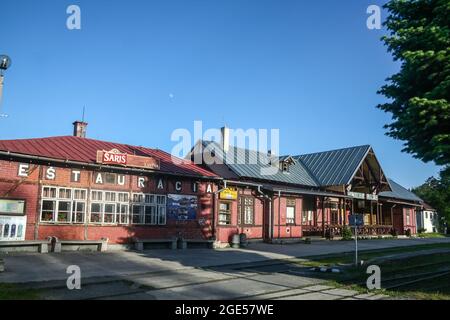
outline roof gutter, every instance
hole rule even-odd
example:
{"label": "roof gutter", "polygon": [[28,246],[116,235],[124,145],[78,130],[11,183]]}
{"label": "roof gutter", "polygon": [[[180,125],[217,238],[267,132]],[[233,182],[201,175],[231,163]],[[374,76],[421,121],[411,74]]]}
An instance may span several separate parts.
{"label": "roof gutter", "polygon": [[215,180],[219,181],[224,180],[220,177],[212,177],[201,175],[191,175],[182,173],[178,174],[162,171],[153,170],[149,169],[141,169],[126,167],[116,167],[107,165],[88,163],[76,161],[68,160],[69,159],[64,160],[45,157],[22,154],[8,151],[0,151],[0,155],[7,156],[7,157],[38,161],[45,162],[51,162],[66,165],[70,165],[86,167],[96,169],[109,169],[121,171],[127,171],[133,173],[137,173],[141,174],[148,173],[162,174],[172,176],[181,176],[191,178],[204,179]]}
{"label": "roof gutter", "polygon": [[259,191],[262,186],[263,188],[263,185],[261,184],[246,182],[236,181],[224,180],[225,185],[227,183],[232,185],[247,186],[257,187]]}
{"label": "roof gutter", "polygon": [[303,195],[301,194],[309,195],[313,195],[330,197],[351,198],[350,196],[342,194],[333,193],[329,193],[321,191],[307,190],[292,190],[288,189],[274,188],[272,191],[280,193],[280,192],[285,193],[296,194]]}

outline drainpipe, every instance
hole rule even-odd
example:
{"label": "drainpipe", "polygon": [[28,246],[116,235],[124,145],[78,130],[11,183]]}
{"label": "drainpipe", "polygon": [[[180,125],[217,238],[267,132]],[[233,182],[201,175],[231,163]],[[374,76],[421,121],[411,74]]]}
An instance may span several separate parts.
{"label": "drainpipe", "polygon": [[269,207],[269,214],[268,212],[269,218],[269,240],[272,241],[273,235],[273,231],[272,222],[273,218],[272,205],[272,201],[271,197],[264,193],[261,189],[261,185],[259,185],[257,190],[267,201],[268,199]]}
{"label": "drainpipe", "polygon": [[278,191],[278,239],[280,239],[281,227],[281,191]]}

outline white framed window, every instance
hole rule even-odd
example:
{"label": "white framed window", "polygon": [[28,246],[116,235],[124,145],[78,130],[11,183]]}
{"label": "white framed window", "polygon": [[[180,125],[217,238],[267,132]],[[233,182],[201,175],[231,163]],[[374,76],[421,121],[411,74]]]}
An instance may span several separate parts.
{"label": "white framed window", "polygon": [[160,225],[166,225],[166,196],[162,195],[146,194],[136,193],[132,195],[133,202],[132,207],[132,223],[135,224]]}
{"label": "white framed window", "polygon": [[286,224],[295,224],[295,215],[296,201],[297,200],[288,198],[287,200],[286,198]]}
{"label": "white framed window", "polygon": [[108,224],[129,224],[129,193],[123,192],[92,190],[91,193],[91,202],[89,220],[90,223]]}
{"label": "white framed window", "polygon": [[69,223],[83,223],[86,210],[87,190],[50,186],[43,186],[41,196],[42,194],[40,218],[41,222],[62,223],[66,224]]}

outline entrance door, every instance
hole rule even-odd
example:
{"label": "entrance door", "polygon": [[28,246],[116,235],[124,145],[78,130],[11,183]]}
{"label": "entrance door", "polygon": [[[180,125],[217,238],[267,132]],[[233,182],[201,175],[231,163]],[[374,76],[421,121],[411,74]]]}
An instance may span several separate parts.
{"label": "entrance door", "polygon": [[270,239],[270,217],[271,213],[269,207],[270,207],[269,202],[271,200],[264,199],[263,202],[263,231],[262,229],[263,236],[263,240],[265,241],[269,241]]}
{"label": "entrance door", "polygon": [[393,224],[394,230],[395,228],[399,235],[403,235],[404,233],[403,213],[403,208],[399,207],[395,207],[397,208],[394,208],[393,217]]}

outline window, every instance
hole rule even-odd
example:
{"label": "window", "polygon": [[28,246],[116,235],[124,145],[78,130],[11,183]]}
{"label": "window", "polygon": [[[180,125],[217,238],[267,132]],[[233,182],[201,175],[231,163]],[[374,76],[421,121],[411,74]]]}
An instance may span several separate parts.
{"label": "window", "polygon": [[254,198],[252,197],[245,196],[241,196],[239,197],[238,208],[238,224],[251,225],[255,224],[254,223]]}
{"label": "window", "polygon": [[132,223],[135,224],[143,224],[143,214],[144,206],[133,204],[132,209]]}
{"label": "window", "polygon": [[58,194],[60,199],[72,199],[71,193],[72,195],[72,191],[71,189],[63,188],[59,188],[59,190]]}
{"label": "window", "polygon": [[118,210],[119,218],[118,223],[124,224],[128,224],[129,222],[129,204],[122,203],[117,206]]}
{"label": "window", "polygon": [[66,223],[83,223],[86,209],[87,191],[83,189],[59,188],[58,187],[44,186],[42,189],[41,216],[41,222]]}
{"label": "window", "polygon": [[102,215],[103,208],[102,207],[102,203],[91,203],[90,218],[90,222],[95,223],[101,223],[102,221],[101,217]]}
{"label": "window", "polygon": [[73,222],[76,223],[84,223],[84,219],[86,207],[86,204],[83,202],[74,201],[73,204],[73,210],[72,208],[73,216]]}
{"label": "window", "polygon": [[92,191],[91,194],[91,200],[94,201],[102,201],[103,197],[103,192],[101,191]]}
{"label": "window", "polygon": [[411,215],[410,217],[411,211],[411,209],[406,209],[406,225],[410,225],[411,219]]}
{"label": "window", "polygon": [[328,205],[330,210],[331,218],[331,224],[335,225],[339,224],[339,212],[338,203],[334,202],[330,202]]}
{"label": "window", "polygon": [[220,202],[219,205],[219,217],[218,221],[220,225],[230,225],[231,223],[231,203],[229,202]]}
{"label": "window", "polygon": [[313,216],[315,207],[314,202],[314,198],[306,197],[304,199],[303,197],[302,208],[302,224],[309,225],[313,223]]}
{"label": "window", "polygon": [[296,203],[295,199],[286,199],[286,224],[295,224],[295,205]]}
{"label": "window", "polygon": [[71,201],[59,201],[58,204],[58,212],[57,221],[60,222],[71,222]]}
{"label": "window", "polygon": [[57,188],[55,187],[43,187],[43,192],[42,194],[43,198],[56,198],[57,192]]}
{"label": "window", "polygon": [[48,222],[54,221],[54,216],[56,205],[56,201],[44,200],[43,200],[41,212],[41,221]]}
{"label": "window", "polygon": [[125,192],[102,191],[96,190],[91,190],[91,200],[90,221],[91,223],[120,224],[129,224],[129,194]]}
{"label": "window", "polygon": [[132,217],[132,223],[136,224],[159,225],[166,225],[166,196],[162,195],[146,194],[133,194]]}

